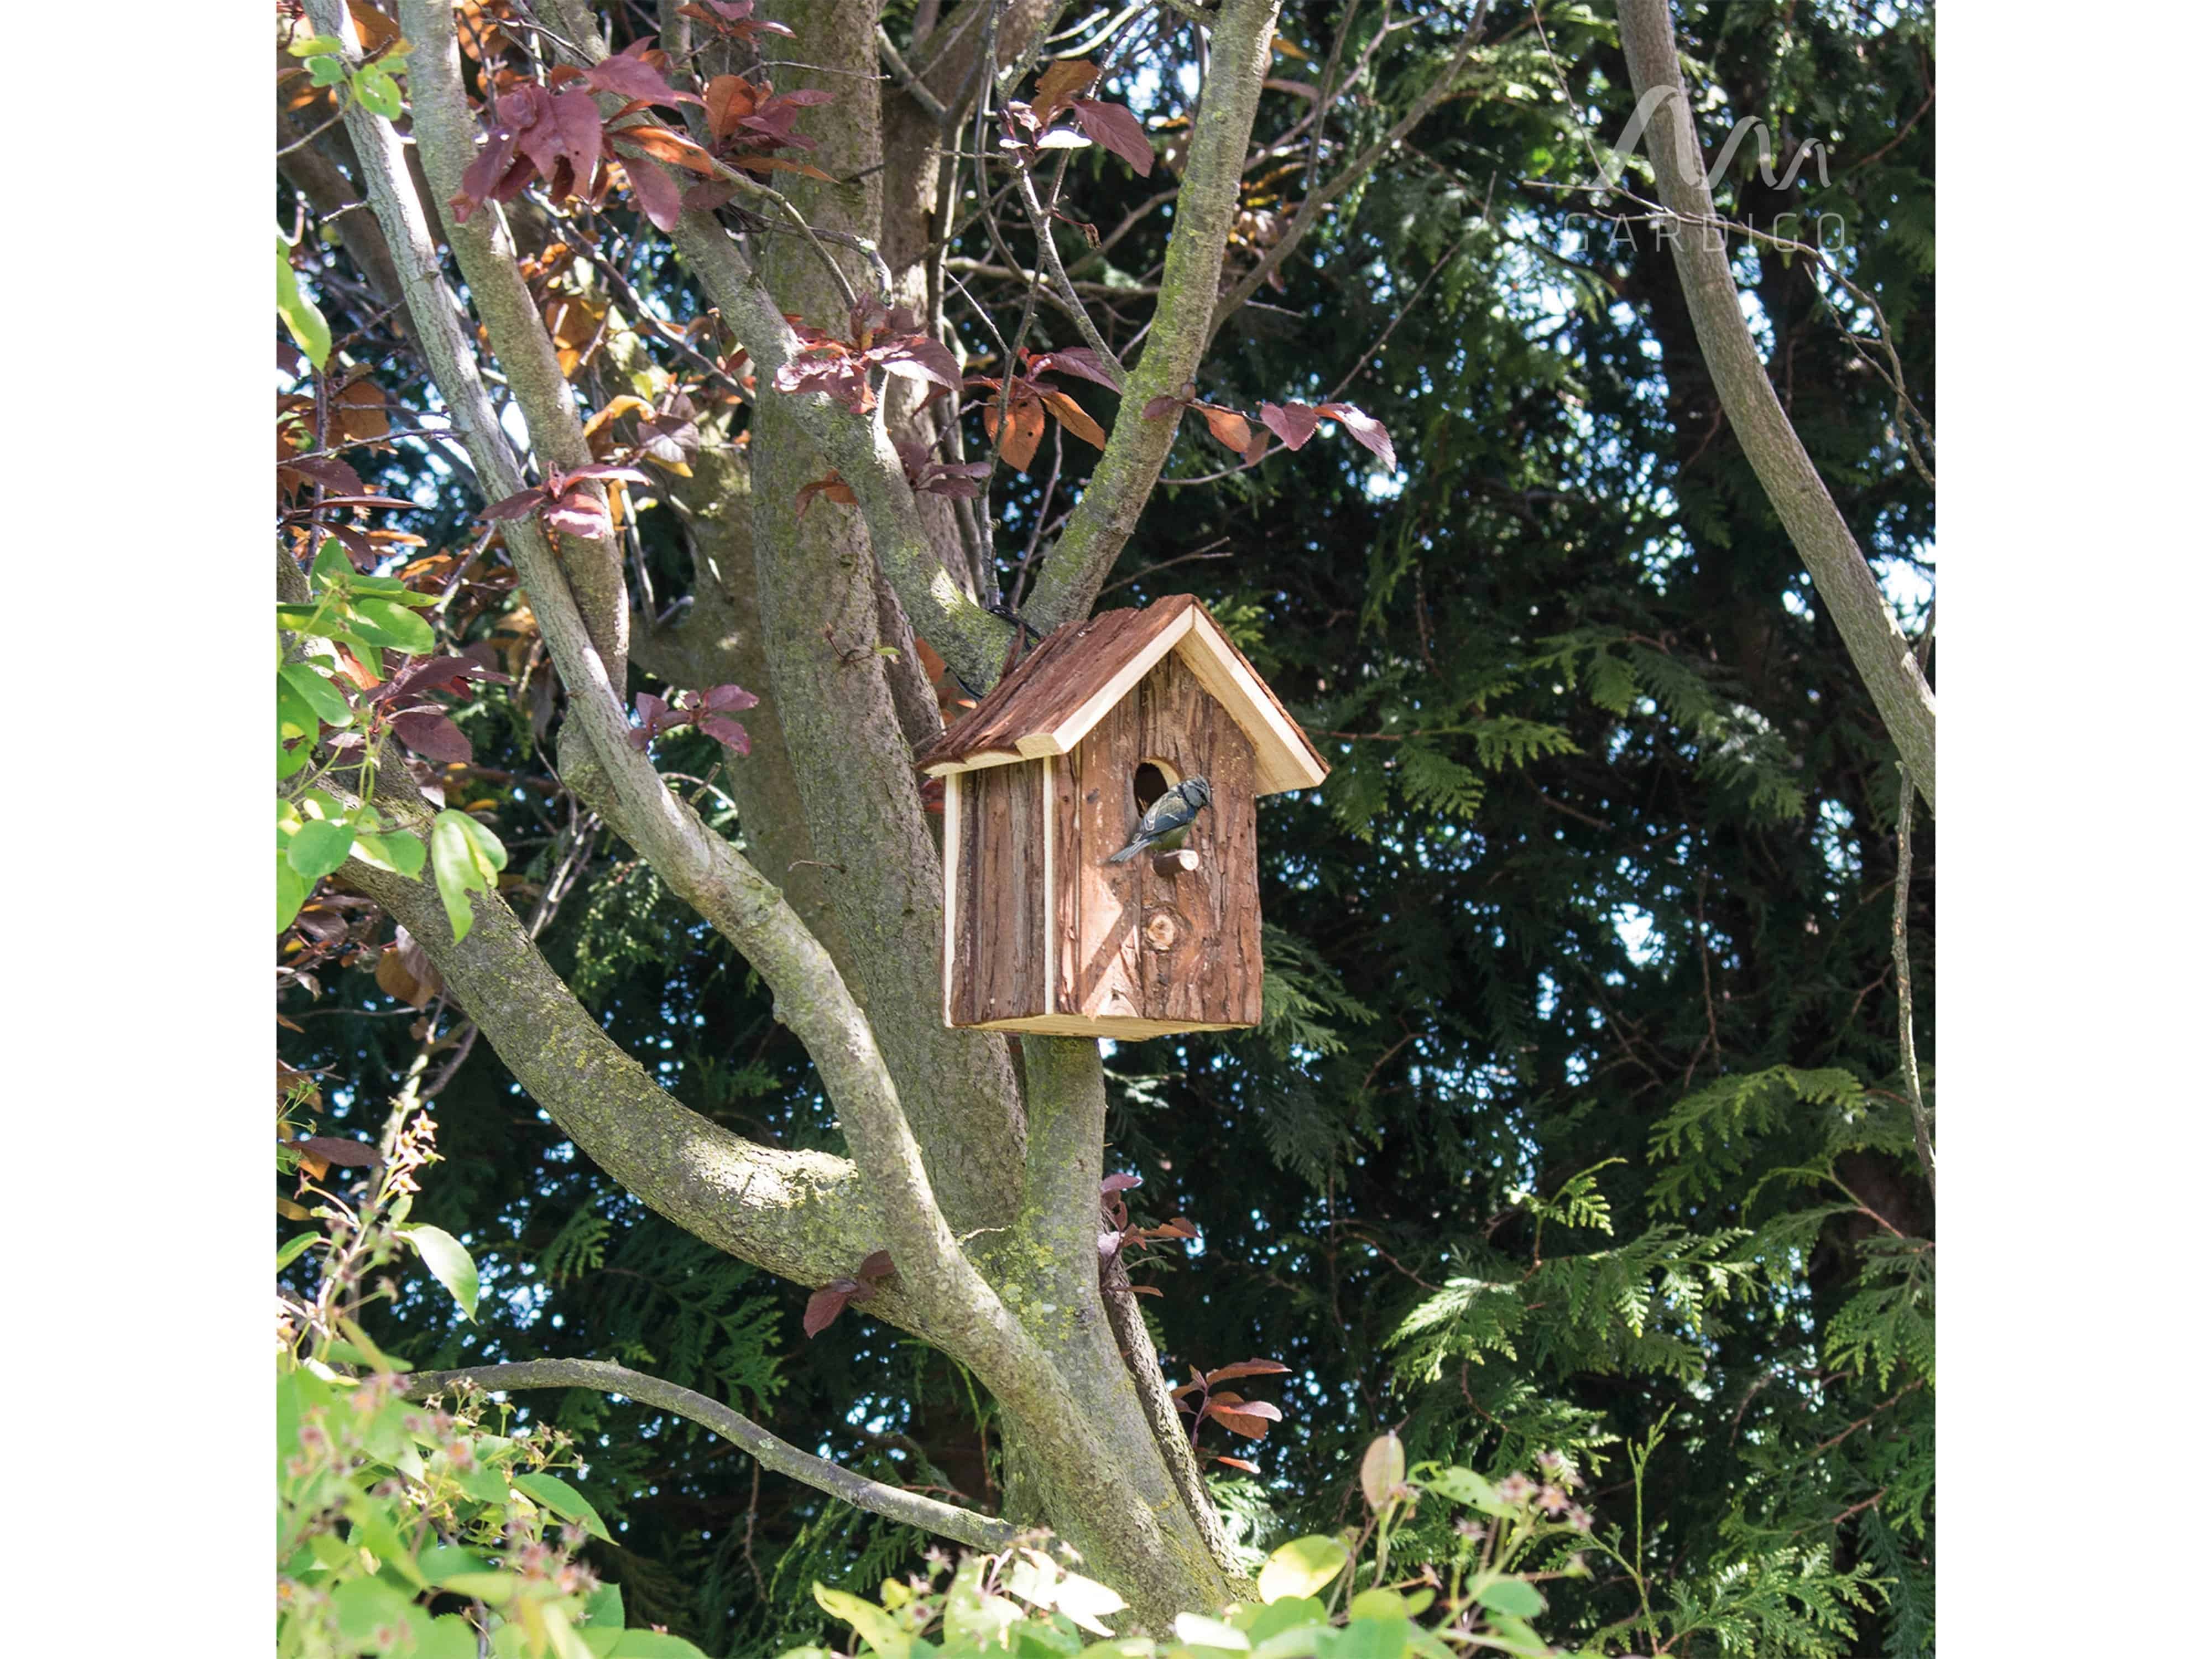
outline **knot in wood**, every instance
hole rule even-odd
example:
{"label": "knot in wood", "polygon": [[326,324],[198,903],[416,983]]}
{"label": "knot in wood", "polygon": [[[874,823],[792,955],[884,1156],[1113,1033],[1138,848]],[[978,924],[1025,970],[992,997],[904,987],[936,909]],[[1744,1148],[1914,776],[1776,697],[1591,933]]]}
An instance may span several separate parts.
{"label": "knot in wood", "polygon": [[1160,912],[1153,915],[1145,924],[1144,933],[1148,945],[1156,951],[1166,951],[1174,948],[1178,932],[1176,919],[1170,913]]}

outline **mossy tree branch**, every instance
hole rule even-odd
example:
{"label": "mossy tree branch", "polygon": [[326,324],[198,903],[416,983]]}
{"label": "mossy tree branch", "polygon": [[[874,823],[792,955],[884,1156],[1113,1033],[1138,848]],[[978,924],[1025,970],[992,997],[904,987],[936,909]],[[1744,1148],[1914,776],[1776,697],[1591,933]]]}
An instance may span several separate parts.
{"label": "mossy tree branch", "polygon": [[866,1186],[852,1161],[823,1152],[784,1151],[748,1141],[682,1106],[605,1032],[543,957],[511,909],[496,896],[477,895],[468,937],[453,942],[435,887],[351,860],[341,871],[344,882],[375,900],[425,946],[452,993],[530,1096],[587,1155],[655,1211],[726,1253],[802,1285],[817,1285],[844,1273],[883,1242]]}

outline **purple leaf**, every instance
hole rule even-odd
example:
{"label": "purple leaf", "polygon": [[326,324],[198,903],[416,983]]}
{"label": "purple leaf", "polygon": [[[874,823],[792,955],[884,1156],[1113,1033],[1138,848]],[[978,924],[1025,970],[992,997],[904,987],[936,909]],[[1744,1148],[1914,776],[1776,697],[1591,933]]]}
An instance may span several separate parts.
{"label": "purple leaf", "polygon": [[1340,402],[1329,402],[1319,406],[1318,414],[1339,420],[1355,441],[1381,459],[1386,467],[1395,471],[1397,466],[1394,447],[1383,427],[1355,405]]}
{"label": "purple leaf", "polygon": [[739,722],[720,714],[704,714],[696,722],[698,729],[739,756],[748,756],[750,752],[750,738],[745,728]]}
{"label": "purple leaf", "polygon": [[731,200],[738,192],[739,185],[724,179],[709,179],[692,185],[683,192],[682,202],[684,208],[693,211],[711,212]]}
{"label": "purple leaf", "polygon": [[617,151],[636,204],[650,222],[664,232],[673,232],[681,219],[684,205],[682,192],[654,161]]}
{"label": "purple leaf", "polygon": [[345,495],[360,496],[366,493],[365,487],[354,470],[343,462],[333,459],[300,459],[282,460],[278,466],[296,472],[327,490]]}
{"label": "purple leaf", "polygon": [[1097,351],[1085,346],[1056,349],[1036,356],[1030,360],[1028,367],[1031,374],[1056,371],[1076,375],[1115,391],[1120,389]]}
{"label": "purple leaf", "polygon": [[1079,98],[1073,101],[1073,108],[1085,131],[1097,143],[1124,159],[1140,177],[1149,175],[1156,158],[1142,125],[1125,106]]}
{"label": "purple leaf", "polygon": [[512,677],[492,670],[472,656],[448,654],[411,658],[377,693],[378,700],[391,702],[411,694],[453,689],[471,679],[512,684]]}
{"label": "purple leaf", "polygon": [[469,213],[494,193],[517,158],[518,134],[513,127],[502,125],[492,128],[487,143],[463,174],[461,191],[454,199],[457,217],[465,222]]}
{"label": "purple leaf", "polygon": [[522,518],[535,511],[547,499],[544,486],[536,486],[517,493],[488,507],[482,515],[486,520],[508,520]]}
{"label": "purple leaf", "polygon": [[890,1253],[887,1250],[878,1250],[871,1254],[863,1262],[858,1271],[861,1279],[871,1281],[879,1281],[895,1270]]}
{"label": "purple leaf", "polygon": [[1181,397],[1164,394],[1150,399],[1140,412],[1145,420],[1155,420],[1165,418],[1187,405],[1189,400]]}
{"label": "purple leaf", "polygon": [[707,689],[700,694],[697,706],[706,710],[727,713],[738,712],[757,706],[760,700],[757,696],[737,685],[726,684]]}
{"label": "purple leaf", "polygon": [[658,696],[641,692],[636,698],[635,708],[641,722],[629,732],[629,740],[635,748],[645,750],[667,721],[670,712],[667,703]]}
{"label": "purple leaf", "polygon": [[465,734],[443,714],[430,708],[418,708],[394,715],[392,720],[392,732],[407,748],[429,760],[444,763],[468,763],[472,758],[472,748]]}
{"label": "purple leaf", "polygon": [[558,496],[544,513],[544,522],[547,529],[588,540],[611,535],[612,523],[605,502],[595,499],[580,489],[573,489]]}
{"label": "purple leaf", "polygon": [[810,1297],[803,1318],[803,1328],[809,1339],[817,1334],[840,1316],[860,1286],[857,1280],[842,1277],[815,1291]]}
{"label": "purple leaf", "polygon": [[865,352],[862,360],[884,368],[888,373],[934,383],[948,390],[958,390],[961,368],[951,350],[940,343],[919,334],[898,337]]}
{"label": "purple leaf", "polygon": [[1295,451],[1302,447],[1314,434],[1321,417],[1318,410],[1299,403],[1280,405],[1263,401],[1260,412],[1262,423],[1279,439],[1288,449]]}
{"label": "purple leaf", "polygon": [[602,118],[593,94],[579,86],[553,98],[553,121],[559,136],[560,146],[574,165],[578,191],[587,191],[601,154]]}
{"label": "purple leaf", "polygon": [[626,53],[605,59],[586,72],[586,82],[597,91],[613,94],[626,99],[641,99],[665,104],[678,101],[674,91],[658,71],[638,58]]}
{"label": "purple leaf", "polygon": [[1104,1177],[1100,1183],[1101,1194],[1112,1194],[1139,1187],[1143,1183],[1141,1176],[1133,1173],[1119,1173]]}

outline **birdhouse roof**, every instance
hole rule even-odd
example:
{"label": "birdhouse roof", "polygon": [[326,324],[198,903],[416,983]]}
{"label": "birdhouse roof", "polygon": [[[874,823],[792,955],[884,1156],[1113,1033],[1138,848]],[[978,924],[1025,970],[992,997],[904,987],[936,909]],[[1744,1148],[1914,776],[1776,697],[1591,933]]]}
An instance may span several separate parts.
{"label": "birdhouse roof", "polygon": [[1330,769],[1270,690],[1196,597],[1176,594],[1141,609],[1113,609],[1062,626],[1042,641],[974,709],[921,755],[916,765],[933,776],[1068,753],[1169,653],[1175,653],[1251,741],[1255,755],[1255,793],[1265,794],[1320,785]]}

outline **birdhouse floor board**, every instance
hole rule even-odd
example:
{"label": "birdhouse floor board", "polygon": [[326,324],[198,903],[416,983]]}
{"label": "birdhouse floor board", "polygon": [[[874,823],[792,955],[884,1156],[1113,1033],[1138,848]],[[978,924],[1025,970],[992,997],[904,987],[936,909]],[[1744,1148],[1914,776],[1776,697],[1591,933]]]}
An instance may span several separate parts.
{"label": "birdhouse floor board", "polygon": [[1102,1037],[1133,1041],[1188,1031],[1245,1030],[1244,1024],[1211,1024],[1122,1018],[1061,1015],[1045,1015],[1029,1018],[988,1022],[976,1029],[1049,1036]]}

